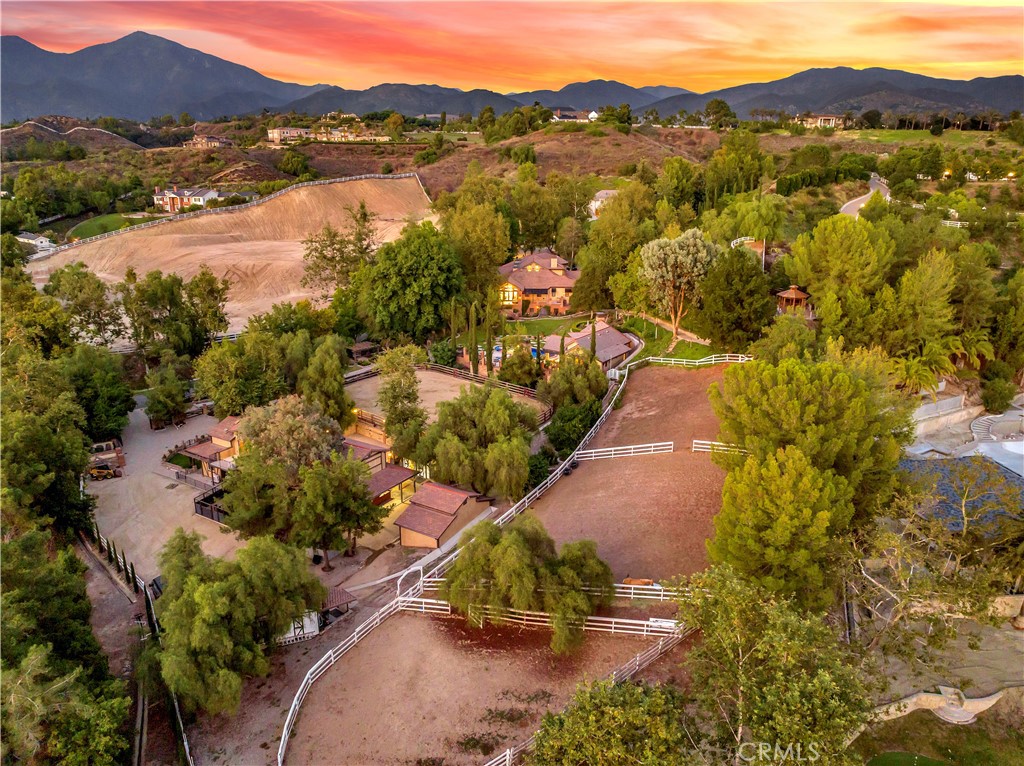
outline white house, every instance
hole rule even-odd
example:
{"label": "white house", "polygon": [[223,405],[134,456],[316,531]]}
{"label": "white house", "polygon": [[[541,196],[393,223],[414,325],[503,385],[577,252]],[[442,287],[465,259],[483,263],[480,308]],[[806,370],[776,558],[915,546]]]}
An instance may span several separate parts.
{"label": "white house", "polygon": [[599,190],[588,205],[588,209],[590,214],[590,220],[596,220],[600,214],[600,209],[606,202],[617,194],[619,190],[613,189]]}
{"label": "white house", "polygon": [[591,111],[588,115],[588,119],[592,122],[597,120],[599,116],[598,112],[594,111]]}
{"label": "white house", "polygon": [[194,205],[205,207],[208,201],[219,198],[219,192],[206,188],[187,188],[179,189],[176,185],[171,189],[161,190],[158,186],[155,190],[153,197],[154,205],[169,213],[174,213]]}
{"label": "white house", "polygon": [[16,235],[16,239],[20,242],[33,246],[37,252],[53,249],[55,245],[52,241],[47,238],[40,235],[27,232],[21,232]]}

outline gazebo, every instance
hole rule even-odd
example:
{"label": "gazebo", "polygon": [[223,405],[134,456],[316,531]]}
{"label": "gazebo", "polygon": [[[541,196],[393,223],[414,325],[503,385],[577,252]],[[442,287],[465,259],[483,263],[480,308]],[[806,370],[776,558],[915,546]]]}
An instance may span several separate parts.
{"label": "gazebo", "polygon": [[778,313],[784,313],[795,309],[806,310],[807,304],[808,294],[799,289],[798,285],[792,285],[787,289],[777,293],[778,307]]}

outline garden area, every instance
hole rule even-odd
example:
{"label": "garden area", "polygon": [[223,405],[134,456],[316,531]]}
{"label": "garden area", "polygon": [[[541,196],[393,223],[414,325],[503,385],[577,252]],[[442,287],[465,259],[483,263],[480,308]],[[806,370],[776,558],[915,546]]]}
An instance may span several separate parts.
{"label": "garden area", "polygon": [[93,217],[81,222],[68,232],[67,236],[68,240],[77,239],[83,239],[119,230],[126,227],[135,226],[158,219],[160,216],[129,218],[117,213]]}

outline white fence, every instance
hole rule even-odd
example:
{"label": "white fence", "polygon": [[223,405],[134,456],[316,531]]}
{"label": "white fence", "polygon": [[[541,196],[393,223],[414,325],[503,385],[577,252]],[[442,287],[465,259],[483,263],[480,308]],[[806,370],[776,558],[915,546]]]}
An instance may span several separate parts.
{"label": "white fence", "polygon": [[950,220],[942,220],[941,225],[946,227],[963,228],[968,228],[970,224],[966,221]]}
{"label": "white fence", "polygon": [[750,242],[754,241],[754,237],[750,236],[745,236],[734,239],[730,244],[730,248],[736,248],[740,244],[746,242]]}
{"label": "white fence", "polygon": [[[287,715],[280,741],[277,760],[278,766],[283,766],[289,738],[300,708],[313,683],[320,677],[345,653],[389,617],[401,610],[402,599],[418,598],[422,596],[424,581],[443,577],[459,555],[458,547],[442,559],[419,581],[375,613],[352,634],[318,661],[307,673],[296,693]],[[575,451],[565,461],[570,464],[590,442],[610,415],[625,388],[631,370],[651,364],[666,364],[693,367],[708,366],[721,363],[736,363],[749,361],[751,357],[736,354],[712,355],[699,360],[687,360],[652,358],[638,360],[625,366],[625,376],[612,399],[590,431],[583,438]],[[559,468],[495,521],[500,526],[507,524],[524,511],[562,476],[564,471]],[[506,762],[500,759],[492,762],[498,764]]]}
{"label": "white fence", "polygon": [[372,174],[304,182],[295,184],[251,202],[227,207],[205,209],[168,217],[123,229],[116,230],[62,245],[42,253],[37,253],[29,258],[30,261],[41,260],[56,254],[85,244],[160,225],[205,215],[228,214],[259,205],[299,188],[362,180],[383,180],[409,178],[419,178],[416,173],[386,174]]}
{"label": "white fence", "polygon": [[674,442],[661,442],[636,445],[631,445],[590,450],[579,450],[576,454],[576,460],[581,461],[625,457],[639,455],[671,453],[674,449]]}
{"label": "white fence", "polygon": [[737,445],[714,441],[698,440],[692,440],[691,452],[717,452],[746,454],[748,451]]}
{"label": "white fence", "polygon": [[[681,596],[685,592],[682,590],[663,587],[659,585],[638,585],[622,583],[614,583],[613,588],[614,597],[620,599],[666,601],[673,600]],[[440,577],[424,577],[421,581],[422,591],[437,591],[445,579]],[[589,592],[595,592],[597,589],[583,588]]]}

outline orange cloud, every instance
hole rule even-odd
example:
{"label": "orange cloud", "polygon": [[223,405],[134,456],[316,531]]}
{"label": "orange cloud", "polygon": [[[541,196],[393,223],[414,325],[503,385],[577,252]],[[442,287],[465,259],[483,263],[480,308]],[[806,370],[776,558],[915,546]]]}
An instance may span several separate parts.
{"label": "orange cloud", "polygon": [[776,79],[810,67],[849,66],[898,68],[951,78],[1021,73],[1024,68],[1024,9],[1017,5],[979,7],[970,3],[806,2],[757,3],[671,2],[405,2],[64,2],[6,0],[0,26],[5,34],[18,34],[49,50],[71,51],[141,29],[251,67],[272,77],[306,83],[325,82],[358,89],[383,82],[436,83],[456,87],[505,91],[560,87],[571,81],[596,78],[617,79],[634,85],[671,84],[702,92],[741,83]]}

